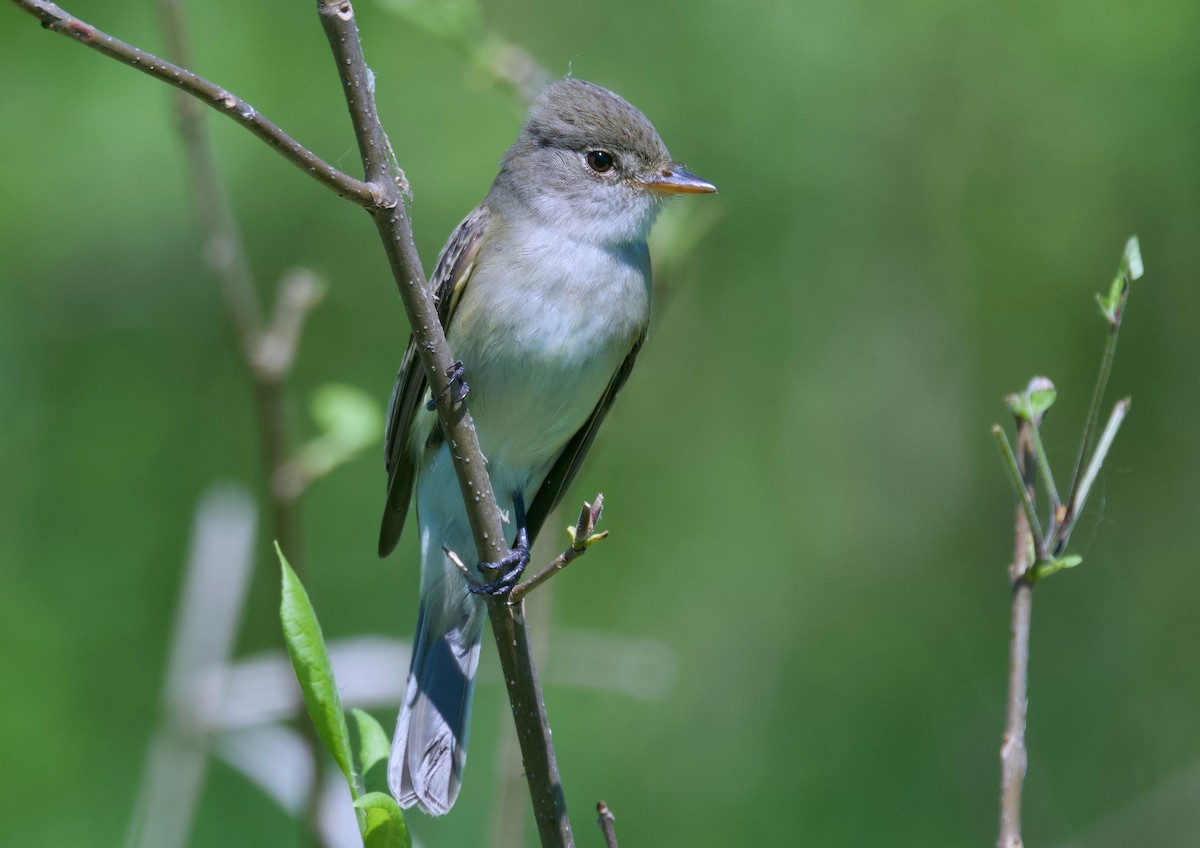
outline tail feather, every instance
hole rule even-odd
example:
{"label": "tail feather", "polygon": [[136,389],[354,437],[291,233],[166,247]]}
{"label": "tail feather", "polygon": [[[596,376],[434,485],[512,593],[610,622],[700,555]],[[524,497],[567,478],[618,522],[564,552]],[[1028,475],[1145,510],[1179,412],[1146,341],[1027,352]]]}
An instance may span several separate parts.
{"label": "tail feather", "polygon": [[449,811],[459,793],[466,751],[471,706],[482,633],[482,615],[465,615],[449,627],[437,626],[422,603],[405,697],[397,724],[388,769],[389,788],[402,807],[418,806],[430,815],[441,815]]}

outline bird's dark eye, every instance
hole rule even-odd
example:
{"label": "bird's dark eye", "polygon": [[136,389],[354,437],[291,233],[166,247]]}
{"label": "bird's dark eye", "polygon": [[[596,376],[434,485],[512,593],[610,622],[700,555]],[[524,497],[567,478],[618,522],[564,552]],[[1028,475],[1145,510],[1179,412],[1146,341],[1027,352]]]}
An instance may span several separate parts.
{"label": "bird's dark eye", "polygon": [[586,156],[587,163],[592,170],[598,173],[605,173],[611,170],[615,164],[615,158],[611,153],[601,150],[594,150],[588,152]]}

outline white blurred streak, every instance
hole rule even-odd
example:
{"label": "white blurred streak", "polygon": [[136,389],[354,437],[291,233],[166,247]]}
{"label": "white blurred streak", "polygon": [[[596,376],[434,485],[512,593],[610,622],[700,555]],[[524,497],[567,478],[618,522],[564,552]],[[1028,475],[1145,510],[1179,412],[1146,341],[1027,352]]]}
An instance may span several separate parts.
{"label": "white blurred streak", "polygon": [[358,824],[349,789],[340,771],[328,768],[319,799],[321,834],[324,848],[362,848],[363,840],[359,832]]}
{"label": "white blurred streak", "polygon": [[[208,733],[292,718],[303,711],[302,699],[289,658],[281,652],[267,652],[248,657],[228,666],[222,664],[202,669],[196,673],[191,688],[196,695],[195,702],[203,707],[195,713],[196,727]],[[410,642],[377,637],[331,640],[327,645],[340,696],[345,705],[369,708],[399,705],[405,682],[403,671],[409,664]]]}
{"label": "white blurred streak", "polygon": [[[678,672],[674,653],[661,642],[628,638],[607,632],[561,627],[551,634],[552,647],[542,675],[548,685],[603,689],[642,699],[661,697],[671,690]],[[198,670],[187,689],[191,693],[190,720],[197,732],[212,733],[294,718],[304,709],[290,660],[281,652],[266,652],[247,657],[231,665],[219,664]],[[367,709],[397,706],[402,698],[411,647],[408,641],[369,636],[329,641],[328,650],[343,704]],[[498,670],[489,664],[482,677],[484,683],[495,684],[500,682]]]}
{"label": "white blurred streak", "polygon": [[674,652],[662,642],[626,637],[616,633],[575,628],[559,628],[553,632],[542,675],[544,680],[551,685],[591,688],[620,693],[639,699],[663,698],[673,687],[677,676],[677,662]]}
{"label": "white blurred streak", "polygon": [[189,704],[189,675],[194,669],[223,663],[231,651],[249,580],[257,515],[252,497],[241,487],[225,483],[208,489],[201,497],[194,520],[190,550],[165,675],[163,724],[152,737],[125,844],[129,848],[181,848],[186,844],[206,770],[206,753],[192,729],[190,705],[202,709],[203,704]]}
{"label": "white blurred streak", "polygon": [[[258,786],[293,818],[299,816],[308,800],[310,788],[314,777],[314,768],[307,741],[300,732],[276,724],[268,724],[255,727],[238,729],[219,735],[216,739],[215,754]],[[357,835],[357,826],[352,826],[353,832]]]}

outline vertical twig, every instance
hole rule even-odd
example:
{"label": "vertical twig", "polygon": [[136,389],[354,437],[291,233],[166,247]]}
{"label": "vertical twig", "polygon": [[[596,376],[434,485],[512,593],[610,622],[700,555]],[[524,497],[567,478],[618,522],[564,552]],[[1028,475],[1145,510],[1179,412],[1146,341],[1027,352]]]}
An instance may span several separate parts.
{"label": "vertical twig", "polygon": [[[402,191],[406,186],[376,112],[373,74],[366,65],[352,5],[349,0],[320,0],[318,11],[338,68],[367,179],[378,202],[369,208],[381,236],[422,361],[451,454],[480,561],[495,562],[506,552],[507,545],[492,487],[469,413],[446,390],[453,361],[415,247]],[[525,773],[542,845],[563,848],[574,845],[543,698],[525,621],[523,603],[490,596],[488,609],[521,749]]]}
{"label": "vertical twig", "polygon": [[[1029,509],[1022,503],[1016,509],[1013,559],[1009,569],[1012,589],[1010,627],[1008,689],[1006,705],[1006,720],[1001,751],[1001,803],[998,848],[1022,848],[1021,827],[1022,792],[1027,763],[1025,739],[1030,628],[1035,559],[1034,544],[1028,517]],[[1040,425],[1040,421],[1018,420],[1016,461],[1022,484],[1031,506],[1035,484],[1033,439],[1030,430]]]}
{"label": "vertical twig", "polygon": [[597,823],[603,834],[605,841],[606,848],[618,848],[614,825],[614,815],[604,801],[600,801],[596,804],[598,816]]}
{"label": "vertical twig", "polygon": [[[295,494],[282,491],[281,480],[292,452],[293,439],[289,425],[284,381],[290,371],[304,318],[321,295],[321,287],[308,275],[290,275],[281,287],[272,329],[266,328],[252,273],[198,102],[180,90],[175,99],[177,125],[180,132],[204,240],[203,253],[207,263],[219,283],[225,310],[237,343],[239,357],[252,388],[259,443],[273,533],[298,571],[304,561],[300,520]],[[184,67],[191,65],[190,46],[180,0],[157,0],[156,6],[169,54]],[[305,838],[312,844],[320,844],[319,814],[321,746],[310,723],[301,722],[314,768],[314,779],[308,796]]]}

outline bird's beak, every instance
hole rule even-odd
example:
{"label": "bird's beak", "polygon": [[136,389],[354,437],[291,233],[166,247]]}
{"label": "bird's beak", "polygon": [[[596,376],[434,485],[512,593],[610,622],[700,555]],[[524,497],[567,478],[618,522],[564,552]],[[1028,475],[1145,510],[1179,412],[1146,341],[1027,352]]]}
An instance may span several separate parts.
{"label": "bird's beak", "polygon": [[673,166],[640,181],[643,187],[656,193],[664,195],[714,193],[717,189],[715,185],[677,166]]}

